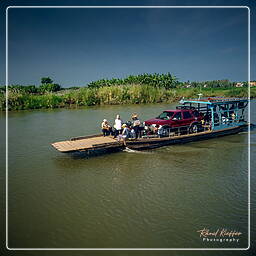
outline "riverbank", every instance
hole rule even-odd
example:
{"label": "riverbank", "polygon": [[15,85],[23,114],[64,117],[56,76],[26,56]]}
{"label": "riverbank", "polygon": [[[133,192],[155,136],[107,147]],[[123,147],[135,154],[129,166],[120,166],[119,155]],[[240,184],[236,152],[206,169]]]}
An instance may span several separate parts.
{"label": "riverbank", "polygon": [[[140,85],[132,84],[134,85],[114,86],[95,88],[82,87],[78,89],[68,90],[64,90],[57,92],[53,92],[42,94],[35,94],[9,90],[8,97],[8,110],[40,109],[47,108],[60,108],[64,107],[68,108],[72,108],[80,106],[107,105],[136,104],[145,103],[164,103],[177,102],[181,97],[189,98],[198,97],[198,93],[202,93],[204,97],[222,96],[225,97],[248,97],[248,88],[244,87],[240,88],[233,87],[225,88],[172,88],[170,89],[160,88],[148,85]],[[6,99],[5,93],[0,93],[0,109],[5,111]],[[251,88],[251,97],[256,98],[256,88]]]}

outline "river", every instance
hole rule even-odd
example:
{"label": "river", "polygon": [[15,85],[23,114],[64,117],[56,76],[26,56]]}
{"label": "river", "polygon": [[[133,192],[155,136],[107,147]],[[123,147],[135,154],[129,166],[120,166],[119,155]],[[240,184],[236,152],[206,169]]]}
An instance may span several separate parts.
{"label": "river", "polygon": [[[121,152],[89,158],[80,156],[60,153],[51,147],[50,143],[82,135],[94,134],[100,131],[100,123],[105,118],[112,122],[116,114],[120,114],[123,120],[129,119],[132,112],[136,112],[142,120],[157,116],[163,109],[170,109],[175,106],[171,104],[156,104],[152,105],[107,106],[70,109],[41,110],[9,112],[8,185],[8,245],[12,248],[205,248],[215,247],[246,248],[248,244],[248,132],[209,140],[165,147],[153,150],[140,152]],[[203,241],[198,231],[206,227],[212,232],[222,228],[242,232],[237,242]],[[255,167],[256,132],[251,131],[251,168]],[[4,131],[5,113],[1,113],[1,131]],[[251,179],[251,188],[255,190],[255,173]],[[252,112],[256,110],[256,101],[251,104]],[[4,132],[1,132],[1,141],[4,141]],[[256,118],[252,114],[252,122],[256,123]],[[0,172],[3,181],[4,172]],[[3,142],[0,149],[4,149]]]}

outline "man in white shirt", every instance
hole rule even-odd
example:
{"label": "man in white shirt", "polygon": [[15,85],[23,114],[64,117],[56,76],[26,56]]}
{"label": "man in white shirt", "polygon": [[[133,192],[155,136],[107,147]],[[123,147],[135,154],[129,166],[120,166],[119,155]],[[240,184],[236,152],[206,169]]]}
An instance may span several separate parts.
{"label": "man in white shirt", "polygon": [[117,137],[117,135],[121,134],[122,126],[122,121],[119,114],[118,116],[117,114],[114,125],[115,131],[115,136],[113,137]]}

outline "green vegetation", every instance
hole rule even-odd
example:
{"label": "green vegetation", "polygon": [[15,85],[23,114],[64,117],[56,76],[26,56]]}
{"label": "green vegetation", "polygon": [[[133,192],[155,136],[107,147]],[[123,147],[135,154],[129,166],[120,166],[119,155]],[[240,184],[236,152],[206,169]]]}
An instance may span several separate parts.
{"label": "green vegetation", "polygon": [[144,73],[146,74],[135,75],[131,75],[123,79],[117,78],[107,79],[103,79],[91,82],[88,85],[89,88],[97,88],[109,86],[132,85],[149,85],[154,87],[163,88],[167,89],[174,88],[179,84],[177,78],[169,73],[165,74],[158,74],[156,73],[152,74]]}
{"label": "green vegetation", "polygon": [[[34,85],[26,86],[16,85],[8,87],[8,110],[34,109],[47,108],[72,107],[85,106],[115,104],[132,104],[149,103],[172,102],[177,101],[183,97],[187,98],[198,97],[198,93],[202,93],[204,97],[222,96],[231,97],[248,97],[248,87],[234,87],[234,83],[232,83],[227,80],[222,80],[203,82],[196,82],[188,83],[178,82],[176,77],[168,73],[163,75],[155,74],[151,75],[147,74],[136,76],[130,76],[124,79],[113,79],[109,80],[103,79],[89,84],[88,87],[77,87],[63,88],[59,85],[54,83],[49,77],[41,79],[41,84],[38,88]],[[0,109],[4,111],[6,103],[5,87],[0,87]],[[251,89],[251,97],[256,97],[256,86]],[[189,83],[189,88],[186,88]]]}
{"label": "green vegetation", "polygon": [[44,92],[42,93],[49,92],[56,92],[60,90],[61,90],[61,86],[57,84],[49,83],[51,84],[44,84],[40,85],[39,90],[39,92]]}
{"label": "green vegetation", "polygon": [[52,84],[53,82],[53,80],[49,77],[44,77],[42,78],[41,79],[41,84]]}

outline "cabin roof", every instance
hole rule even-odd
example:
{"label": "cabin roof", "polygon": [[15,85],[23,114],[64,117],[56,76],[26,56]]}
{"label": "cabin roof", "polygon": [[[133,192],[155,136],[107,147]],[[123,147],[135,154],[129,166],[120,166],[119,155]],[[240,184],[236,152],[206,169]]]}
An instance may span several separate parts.
{"label": "cabin roof", "polygon": [[189,109],[172,109],[168,110],[164,110],[163,112],[175,112],[173,113],[180,112],[189,111]]}
{"label": "cabin roof", "polygon": [[181,100],[181,102],[182,104],[191,103],[214,105],[217,104],[227,104],[241,102],[248,102],[248,99],[246,98],[233,98],[215,97],[207,97],[209,98],[193,99],[185,99]]}

